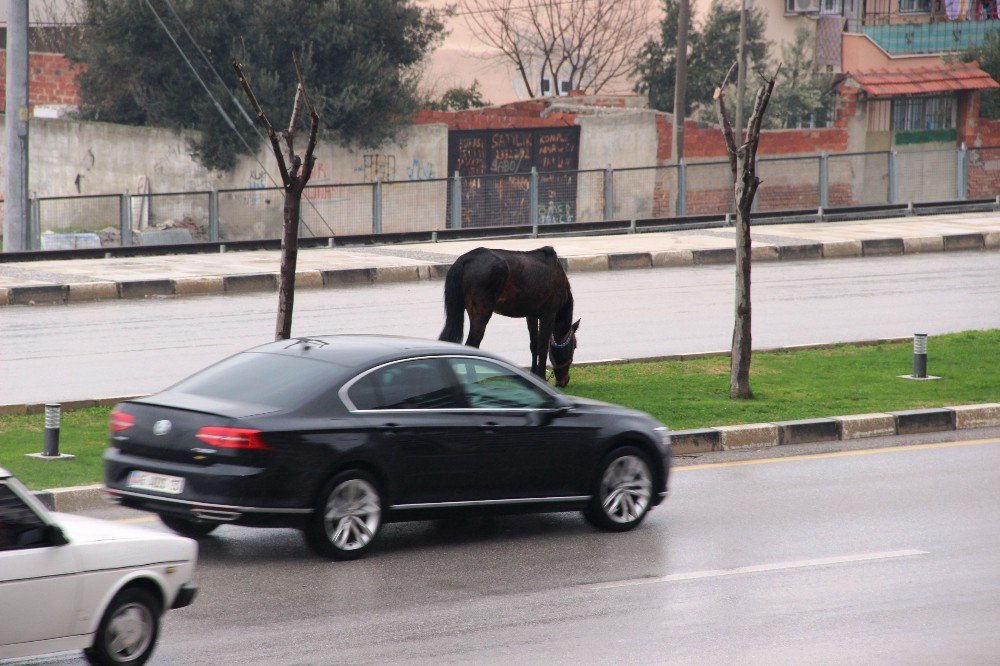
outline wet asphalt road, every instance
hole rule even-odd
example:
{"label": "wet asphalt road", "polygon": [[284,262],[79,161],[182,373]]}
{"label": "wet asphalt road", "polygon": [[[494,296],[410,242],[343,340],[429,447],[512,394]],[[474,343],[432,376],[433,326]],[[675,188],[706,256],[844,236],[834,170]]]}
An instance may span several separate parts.
{"label": "wet asphalt road", "polygon": [[[202,544],[197,578],[202,590],[194,605],[168,614],[153,665],[201,665],[391,663],[626,664],[988,664],[1000,651],[1000,433],[996,429],[867,441],[853,446],[903,446],[829,454],[844,443],[758,452],[711,453],[675,471],[669,499],[636,531],[617,535],[595,532],[575,513],[389,525],[377,552],[357,562],[330,563],[311,556],[295,531],[224,527]],[[99,514],[164,530],[143,514],[108,508]],[[28,663],[81,664],[78,654],[65,654]],[[820,452],[817,456],[776,459],[772,456]]]}
{"label": "wet asphalt road", "polygon": [[[0,405],[152,393],[227,355],[273,339],[277,295],[267,294],[84,303],[62,306],[10,306],[0,309]],[[1000,251],[777,263],[759,262],[753,268],[753,339],[755,348],[939,333],[1000,326]],[[730,265],[571,274],[577,316],[582,317],[577,360],[626,358],[729,349],[732,330],[734,270]],[[436,338],[443,323],[442,281],[331,290],[303,290],[296,295],[293,336],[364,331]],[[491,322],[482,346],[525,365],[529,361],[524,321],[496,316]],[[933,364],[933,337],[929,344]]]}

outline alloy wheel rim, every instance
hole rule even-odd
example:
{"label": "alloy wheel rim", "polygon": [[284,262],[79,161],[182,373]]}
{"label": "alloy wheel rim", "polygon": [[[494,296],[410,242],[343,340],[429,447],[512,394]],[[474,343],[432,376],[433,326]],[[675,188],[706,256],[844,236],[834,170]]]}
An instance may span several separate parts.
{"label": "alloy wheel rim", "polygon": [[338,485],[328,497],[324,517],[325,530],[330,543],[340,550],[350,551],[362,548],[372,541],[379,526],[381,511],[379,496],[373,485],[362,479],[350,479]]}
{"label": "alloy wheel rim", "polygon": [[152,640],[154,624],[152,614],[146,606],[133,602],[122,607],[116,612],[108,623],[106,643],[109,651],[121,661],[128,662],[139,658],[149,646]]}
{"label": "alloy wheel rim", "polygon": [[652,484],[650,471],[645,461],[634,455],[625,455],[614,460],[607,468],[602,478],[601,489],[602,506],[605,513],[612,521],[621,524],[627,524],[636,521],[646,512],[650,502]]}

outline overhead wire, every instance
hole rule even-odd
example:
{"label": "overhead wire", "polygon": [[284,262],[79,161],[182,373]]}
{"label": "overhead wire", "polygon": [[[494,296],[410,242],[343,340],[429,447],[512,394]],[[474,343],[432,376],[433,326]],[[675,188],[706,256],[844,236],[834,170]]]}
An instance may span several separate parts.
{"label": "overhead wire", "polygon": [[[144,0],[147,6],[156,18],[158,22],[210,99],[229,127],[237,136],[267,177],[275,187],[282,188],[257,156],[256,152],[238,129],[229,115],[222,107],[194,66],[161,17],[149,0]],[[209,65],[215,75],[223,85],[224,89],[229,90],[228,86],[208,60],[204,53],[174,9],[170,1],[166,0],[175,17],[199,52]],[[332,228],[310,199],[305,198],[306,201],[330,232],[335,234]],[[315,236],[314,232],[304,220],[299,220],[309,234]],[[259,138],[263,139],[260,129],[251,120],[251,125],[257,133]],[[246,117],[246,113],[237,101],[237,105]],[[236,101],[234,97],[230,91],[230,96]]]}

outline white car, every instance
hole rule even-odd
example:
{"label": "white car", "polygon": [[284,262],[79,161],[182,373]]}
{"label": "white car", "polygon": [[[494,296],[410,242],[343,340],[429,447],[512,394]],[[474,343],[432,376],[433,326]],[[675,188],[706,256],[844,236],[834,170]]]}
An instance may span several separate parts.
{"label": "white car", "polygon": [[0,467],[0,659],[81,649],[92,664],[143,664],[152,654],[158,634],[160,617],[165,610],[190,605],[198,589],[191,582],[197,556],[197,543],[188,538],[81,516],[49,512],[41,502],[7,471]]}

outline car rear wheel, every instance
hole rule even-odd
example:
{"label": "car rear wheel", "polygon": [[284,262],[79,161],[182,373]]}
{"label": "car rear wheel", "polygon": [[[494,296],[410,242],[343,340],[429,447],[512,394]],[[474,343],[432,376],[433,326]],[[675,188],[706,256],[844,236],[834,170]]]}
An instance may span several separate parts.
{"label": "car rear wheel", "polygon": [[315,511],[304,531],[305,539],[312,550],[323,557],[342,560],[359,558],[370,550],[380,531],[382,520],[382,498],[377,481],[370,475],[360,470],[351,470],[337,475],[327,485],[321,495]]}
{"label": "car rear wheel", "polygon": [[145,663],[152,654],[158,634],[161,605],[154,595],[142,588],[127,588],[116,594],[101,620],[92,646],[84,651],[86,658],[91,664],[102,665],[124,665],[137,666]]}
{"label": "car rear wheel", "polygon": [[160,521],[173,531],[181,535],[196,539],[205,537],[215,530],[219,525],[219,523],[210,521],[196,519],[192,519],[166,514],[159,514]]}
{"label": "car rear wheel", "polygon": [[641,523],[651,507],[653,479],[648,458],[639,448],[629,446],[614,450],[604,459],[599,467],[592,499],[584,514],[590,523],[602,530],[619,532],[633,529]]}

